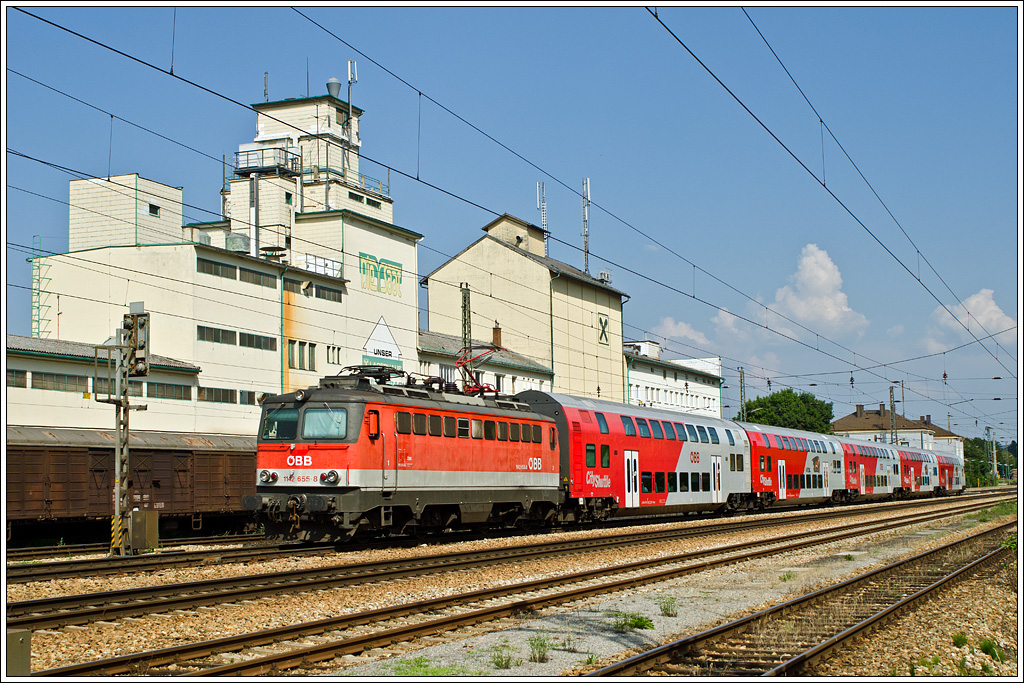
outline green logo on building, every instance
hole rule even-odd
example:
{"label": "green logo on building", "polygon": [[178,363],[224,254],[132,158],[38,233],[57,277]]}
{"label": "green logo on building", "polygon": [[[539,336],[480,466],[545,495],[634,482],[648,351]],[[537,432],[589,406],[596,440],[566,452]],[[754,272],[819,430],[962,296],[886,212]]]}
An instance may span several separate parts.
{"label": "green logo on building", "polygon": [[359,252],[359,268],[362,289],[385,294],[401,298],[402,270],[402,264],[384,259],[378,259],[372,255]]}

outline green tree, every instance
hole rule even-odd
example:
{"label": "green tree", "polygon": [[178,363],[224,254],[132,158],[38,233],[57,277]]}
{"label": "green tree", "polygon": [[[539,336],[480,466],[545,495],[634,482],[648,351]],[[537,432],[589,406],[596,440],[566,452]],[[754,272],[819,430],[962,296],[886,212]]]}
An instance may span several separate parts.
{"label": "green tree", "polygon": [[746,402],[747,421],[760,424],[796,429],[827,434],[832,433],[831,423],[833,419],[833,404],[819,399],[809,392],[798,393],[791,388],[757,398]]}

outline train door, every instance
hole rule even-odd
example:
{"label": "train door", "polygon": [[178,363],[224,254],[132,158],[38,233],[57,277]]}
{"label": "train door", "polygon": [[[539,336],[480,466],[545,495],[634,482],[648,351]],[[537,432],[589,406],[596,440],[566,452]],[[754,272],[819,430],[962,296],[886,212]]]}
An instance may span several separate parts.
{"label": "train door", "polygon": [[718,455],[712,455],[712,502],[717,503],[722,502],[721,489],[721,472],[722,456]]}
{"label": "train door", "polygon": [[[412,429],[398,429],[397,419],[411,419],[408,413],[404,413],[402,418],[396,413],[396,425],[389,440],[378,410],[368,410],[368,416],[370,427],[370,434],[376,432],[380,436],[376,440],[381,451],[381,492],[386,493],[393,492],[397,484],[397,466],[400,439],[403,458],[408,447],[409,433]],[[399,435],[400,431],[407,432]]]}
{"label": "train door", "polygon": [[778,466],[778,500],[785,500],[787,496],[786,481],[786,472],[785,461],[781,458],[777,459]]}
{"label": "train door", "polygon": [[859,492],[861,495],[865,495],[865,467],[863,463],[859,463]]}
{"label": "train door", "polygon": [[583,469],[583,448],[581,434],[581,427],[579,422],[572,422],[572,428],[573,430],[570,450],[572,463],[572,470],[571,495],[575,496],[579,496],[583,495],[584,472]]}
{"label": "train door", "polygon": [[624,450],[625,472],[625,496],[624,507],[639,507],[639,483],[638,460],[638,451]]}

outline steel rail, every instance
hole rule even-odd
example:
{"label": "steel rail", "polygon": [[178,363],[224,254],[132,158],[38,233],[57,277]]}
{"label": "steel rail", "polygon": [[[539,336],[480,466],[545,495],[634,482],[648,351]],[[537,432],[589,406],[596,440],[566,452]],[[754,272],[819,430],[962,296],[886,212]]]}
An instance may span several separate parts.
{"label": "steel rail", "polygon": [[[499,561],[519,561],[581,551],[597,551],[627,544],[645,544],[719,533],[732,533],[766,526],[793,525],[827,518],[830,513],[818,513],[777,520],[751,519],[706,526],[639,532],[603,537],[536,543],[519,546],[448,554],[436,554],[404,559],[398,567],[392,559],[208,580],[14,602],[8,603],[6,614],[8,627],[29,629],[54,628],[152,613],[187,609],[221,603],[279,595],[285,590],[298,591],[347,586],[370,581],[392,580],[434,572],[473,568]],[[986,506],[987,502],[957,507],[956,512],[967,511]],[[918,514],[949,515],[951,510],[945,508],[939,512]]]}
{"label": "steel rail", "polygon": [[[704,631],[654,648],[585,674],[587,676],[635,676],[668,665],[682,653],[697,650],[705,643],[720,641],[732,634],[748,630],[756,623],[778,618],[817,602],[830,595],[841,594],[883,576],[984,536],[1000,533],[1011,528],[1015,528],[1018,521],[1014,520],[964,539],[958,540],[869,571],[836,584],[822,588]],[[796,672],[809,661],[820,658],[841,644],[838,634],[771,669],[766,668],[764,675],[783,675]],[[893,605],[843,632],[850,637],[871,626],[897,607]],[[899,603],[902,609],[910,604],[910,598],[918,599],[929,592],[930,587],[925,587]],[[966,576],[967,567],[961,567],[950,576],[961,577]],[[987,553],[983,559],[991,560],[994,553]],[[976,567],[978,562],[972,562],[968,567]],[[939,583],[949,580],[947,575]],[[999,553],[1004,549],[997,549],[995,553]]]}
{"label": "steel rail", "polygon": [[[472,612],[453,621],[451,617],[434,620],[422,626],[422,633],[437,633],[467,623],[490,620],[521,611],[529,612],[543,605],[567,602],[750,559],[947,517],[948,511],[915,514],[902,520],[850,524],[840,530],[819,530],[800,534],[803,539],[780,545],[785,539],[777,538],[729,545],[672,556],[634,562],[597,571],[593,570],[376,610],[247,634],[47,670],[34,675],[69,675],[130,673],[207,656],[216,652],[234,652],[249,646],[267,645],[276,642],[441,609],[450,605],[470,603],[588,581],[608,575],[640,571],[672,563],[689,562],[684,565],[606,583],[576,588],[551,596],[515,600],[510,604]],[[382,633],[315,646],[318,650],[301,649],[300,658],[313,657],[315,661],[376,646],[376,642],[395,642],[416,636],[404,630],[408,626]],[[197,675],[242,673],[253,674],[294,666],[289,653],[249,661],[257,664],[240,663],[202,670]],[[718,560],[701,560],[715,555],[723,555]]]}

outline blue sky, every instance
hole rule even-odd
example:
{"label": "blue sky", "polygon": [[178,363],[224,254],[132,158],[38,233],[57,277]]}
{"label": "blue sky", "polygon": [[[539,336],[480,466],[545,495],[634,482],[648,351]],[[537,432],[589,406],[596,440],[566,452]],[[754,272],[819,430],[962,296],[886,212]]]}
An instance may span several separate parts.
{"label": "blue sky", "polygon": [[[271,100],[322,93],[330,76],[345,80],[347,59],[359,61],[352,102],[362,108],[363,173],[391,181],[396,224],[424,234],[418,268],[425,275],[479,236],[482,226],[504,211],[539,224],[535,183],[545,182],[552,256],[582,268],[580,184],[591,178],[590,271],[611,271],[613,285],[631,296],[624,309],[626,337],[658,339],[667,357],[723,357],[727,418],[738,409],[737,367],[745,367],[748,398],[788,386],[833,402],[836,417],[887,401],[891,385],[909,418],[925,415],[967,437],[983,436],[987,425],[1003,443],[1018,438],[1020,238],[1020,6],[983,7],[782,7],[738,6],[658,8],[657,19],[643,7],[309,7],[298,13],[289,7],[25,7],[28,11],[242,103],[262,102],[265,70]],[[30,269],[24,260],[36,234],[47,251],[67,250],[67,182],[76,177],[10,151],[89,174],[134,173],[184,190],[188,222],[218,219],[221,158],[254,137],[255,116],[248,110],[5,6],[6,329],[13,334],[30,334]],[[813,111],[752,25],[760,30],[810,101]],[[437,106],[441,104],[513,151],[515,155]]]}

